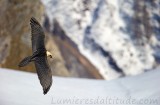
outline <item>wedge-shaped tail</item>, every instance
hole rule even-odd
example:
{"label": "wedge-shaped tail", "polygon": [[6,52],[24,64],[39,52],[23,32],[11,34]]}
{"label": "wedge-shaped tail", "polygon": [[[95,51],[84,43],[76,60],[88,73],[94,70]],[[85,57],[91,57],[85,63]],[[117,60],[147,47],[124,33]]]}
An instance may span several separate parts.
{"label": "wedge-shaped tail", "polygon": [[29,64],[30,61],[31,63],[31,56],[29,56],[25,58],[19,63],[19,65],[17,66],[21,67],[25,66]]}

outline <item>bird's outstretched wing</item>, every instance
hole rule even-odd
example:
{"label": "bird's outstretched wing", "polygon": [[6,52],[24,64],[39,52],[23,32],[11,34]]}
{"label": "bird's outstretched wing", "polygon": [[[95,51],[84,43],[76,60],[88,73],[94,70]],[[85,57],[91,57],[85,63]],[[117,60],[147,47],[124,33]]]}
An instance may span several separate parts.
{"label": "bird's outstretched wing", "polygon": [[37,57],[35,60],[35,66],[37,70],[38,77],[43,88],[43,93],[46,94],[49,90],[52,84],[52,75],[51,70],[48,64],[47,57],[48,56],[44,56],[40,57]]}
{"label": "bird's outstretched wing", "polygon": [[33,17],[30,19],[31,30],[31,34],[32,48],[32,52],[36,52],[35,51],[40,48],[45,48],[44,41],[45,36],[44,33],[43,29],[38,21]]}
{"label": "bird's outstretched wing", "polygon": [[[48,64],[47,57],[46,53],[45,56],[39,56],[34,59],[36,69],[38,76],[38,77],[43,88],[43,91],[45,95],[49,90],[52,84],[52,75],[51,70]],[[44,40],[45,37],[44,32],[40,24],[36,19],[32,17],[30,21],[31,28],[32,38],[31,37],[32,41],[32,50],[34,54],[37,50],[38,52],[38,49],[45,49]]]}

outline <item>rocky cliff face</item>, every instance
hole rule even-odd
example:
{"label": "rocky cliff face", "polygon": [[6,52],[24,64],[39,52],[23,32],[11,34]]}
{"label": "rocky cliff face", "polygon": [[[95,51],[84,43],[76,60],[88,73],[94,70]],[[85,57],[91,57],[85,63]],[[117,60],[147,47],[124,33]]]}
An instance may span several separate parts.
{"label": "rocky cliff face", "polygon": [[[59,37],[64,38],[64,36],[68,38],[72,41],[70,44],[76,47],[80,53],[84,56],[97,68],[104,78],[108,79],[112,79],[117,78],[121,76],[128,75],[136,75],[152,69],[158,66],[159,58],[159,48],[160,20],[160,1],[158,0],[122,0],[61,0],[42,0],[42,1],[46,8],[46,12],[51,22],[50,28],[53,33]],[[61,27],[57,28],[58,26],[53,23],[58,22]],[[64,34],[58,31],[54,30],[62,30],[66,33]]]}
{"label": "rocky cliff face", "polygon": [[[22,58],[23,58],[27,55],[29,55],[31,54],[30,41],[30,30],[29,21],[32,16],[36,17],[39,21],[40,20],[43,14],[43,10],[44,10],[42,5],[39,0],[31,1],[26,1],[26,2],[19,0],[0,0],[0,41],[1,45],[0,54],[1,54],[0,59],[0,66],[2,67],[18,69],[20,69],[21,68],[18,68],[18,64]],[[33,71],[34,69],[32,64],[31,66],[27,66],[21,69],[25,70],[29,71]]]}
{"label": "rocky cliff face", "polygon": [[[26,1],[20,0],[0,0],[0,46],[0,67],[21,70],[25,71],[36,72],[33,63],[25,67],[21,68],[18,67],[19,62],[25,57],[32,54],[31,47],[30,25],[29,23],[30,19],[32,16],[39,20],[42,24],[43,23],[44,15],[44,7],[39,0],[30,0]],[[69,71],[70,70],[66,67],[66,63],[61,55],[60,51],[53,37],[46,31],[50,30],[45,30],[46,32],[46,44],[47,49],[53,53],[54,59],[49,59],[49,62],[53,71],[53,75],[64,76],[76,77],[97,78],[97,77],[92,74],[92,72],[86,73],[84,67],[84,70],[79,75],[78,71],[73,71],[75,70]]]}
{"label": "rocky cliff face", "polygon": [[[44,14],[44,8],[40,1],[38,0],[31,1],[11,0],[1,0],[0,3],[1,4],[0,7],[0,21],[0,41],[1,45],[0,50],[0,65],[1,67],[17,69],[18,71],[19,69],[21,70],[33,72],[36,72],[33,63],[29,63],[31,64],[20,69],[18,66],[19,62],[25,57],[32,54],[31,47],[31,38],[30,25],[29,23],[30,19],[32,16],[36,18],[42,23],[42,19]],[[70,76],[65,67],[63,62],[63,60],[59,54],[56,54],[56,56],[59,61],[61,65],[59,67],[55,62],[52,66],[53,61],[50,61],[52,70],[54,70],[54,68],[59,68],[59,70],[55,70],[54,75],[66,76]],[[46,33],[46,45],[48,49],[54,53],[54,55],[60,51],[58,50],[57,50],[53,52],[52,50],[57,48],[52,38],[48,38],[50,34]]]}
{"label": "rocky cliff face", "polygon": [[55,27],[53,31],[50,31],[53,33],[52,37],[53,37],[60,51],[62,56],[64,59],[65,65],[69,72],[71,76],[77,77],[92,78],[103,79],[102,75],[98,72],[97,68],[92,64],[91,64],[89,60],[80,53],[75,43],[71,40],[70,39],[66,34],[65,32],[61,27],[57,21],[55,21],[54,26]]}
{"label": "rocky cliff face", "polygon": [[50,60],[51,67],[54,75],[78,77],[95,78],[101,78],[112,79],[127,75],[136,75],[152,69],[159,66],[160,60],[160,42],[160,10],[160,0],[127,0],[129,1],[123,0],[42,0],[43,6],[40,1],[36,0],[32,1],[10,0],[0,0],[0,63],[0,67],[19,69],[27,71],[35,72],[34,64],[32,64],[23,68],[18,68],[18,62],[27,55],[31,55],[30,28],[29,21],[32,16],[36,17],[42,23],[43,14],[44,16],[44,5],[46,9],[46,15],[44,25],[46,28],[45,32],[52,32],[50,33],[46,33],[46,46],[55,56],[55,60],[51,59]]}

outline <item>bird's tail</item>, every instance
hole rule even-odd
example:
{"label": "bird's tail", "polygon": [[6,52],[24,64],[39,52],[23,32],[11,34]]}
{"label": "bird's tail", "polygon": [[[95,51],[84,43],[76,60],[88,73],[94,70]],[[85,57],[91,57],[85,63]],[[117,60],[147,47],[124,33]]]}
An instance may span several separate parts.
{"label": "bird's tail", "polygon": [[30,64],[28,63],[32,61],[32,57],[31,56],[27,56],[29,57],[24,58],[19,64],[18,66],[21,67],[26,66],[28,64]]}

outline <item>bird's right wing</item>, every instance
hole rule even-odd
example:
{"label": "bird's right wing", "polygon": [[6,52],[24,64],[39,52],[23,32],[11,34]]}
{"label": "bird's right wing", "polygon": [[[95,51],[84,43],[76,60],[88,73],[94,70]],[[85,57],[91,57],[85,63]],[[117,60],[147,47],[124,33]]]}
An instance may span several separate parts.
{"label": "bird's right wing", "polygon": [[34,52],[39,48],[45,48],[44,41],[45,36],[44,33],[43,29],[40,24],[36,19],[32,17],[30,21],[31,28],[31,32],[32,38],[31,36],[32,42],[32,51]]}
{"label": "bird's right wing", "polygon": [[46,94],[49,90],[52,84],[52,73],[50,68],[48,64],[47,57],[48,56],[40,56],[42,57],[37,57],[35,60],[35,66],[37,71],[38,77],[40,81],[41,86],[42,84],[43,89],[43,93]]}

